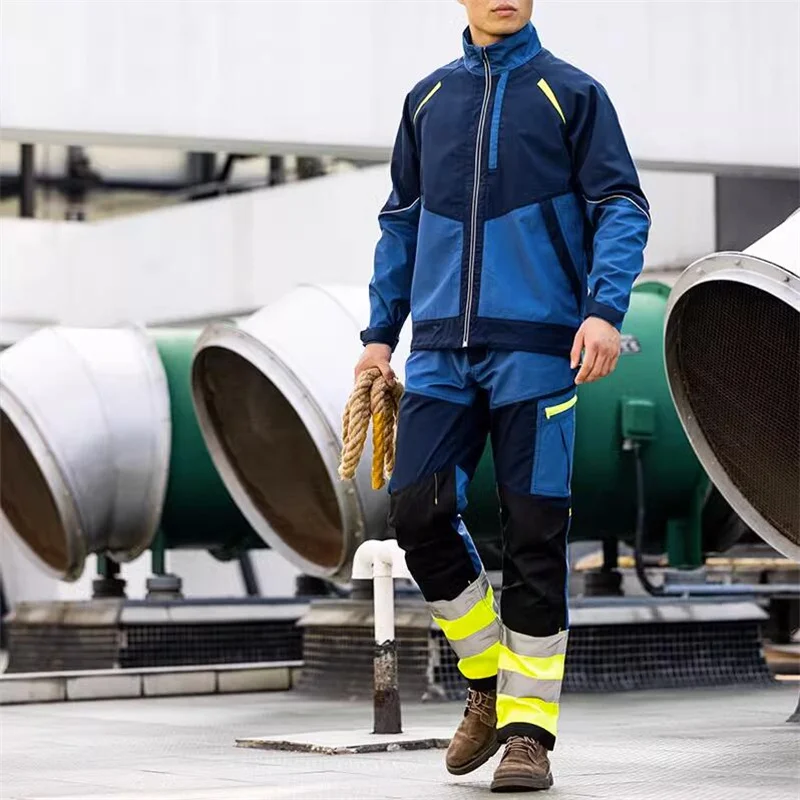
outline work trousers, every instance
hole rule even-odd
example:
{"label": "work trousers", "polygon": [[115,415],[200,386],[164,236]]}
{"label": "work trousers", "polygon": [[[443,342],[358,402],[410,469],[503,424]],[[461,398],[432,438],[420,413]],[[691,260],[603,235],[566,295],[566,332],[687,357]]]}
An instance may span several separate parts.
{"label": "work trousers", "polygon": [[[567,537],[571,513],[570,488],[574,443],[576,393],[573,370],[562,357],[522,352],[465,349],[456,351],[415,351],[406,366],[406,390],[399,413],[395,470],[390,485],[390,524],[432,614],[457,655],[459,668],[474,689],[497,690],[498,732],[501,742],[514,735],[533,737],[551,750],[555,743],[568,633],[567,582]],[[461,516],[466,506],[467,488],[486,446],[487,435],[491,437],[503,538],[503,575],[499,609],[485,571]]]}

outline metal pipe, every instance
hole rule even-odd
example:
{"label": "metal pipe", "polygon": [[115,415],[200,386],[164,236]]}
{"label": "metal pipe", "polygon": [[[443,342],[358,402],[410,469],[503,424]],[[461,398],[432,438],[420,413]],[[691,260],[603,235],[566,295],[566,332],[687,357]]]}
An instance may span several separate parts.
{"label": "metal pipe", "polygon": [[274,186],[286,183],[287,178],[285,160],[284,156],[276,155],[271,155],[269,158],[269,171],[268,186]]}
{"label": "metal pipe", "polygon": [[261,592],[257,575],[255,571],[249,551],[241,551],[238,556],[238,560],[240,571],[247,595],[251,597],[257,597],[261,596]]}
{"label": "metal pipe", "polygon": [[20,144],[20,191],[19,216],[25,218],[31,218],[35,217],[35,183],[34,160],[34,144]]}
{"label": "metal pipe", "polygon": [[374,610],[375,644],[373,664],[374,734],[402,734],[402,724],[398,685],[397,652],[395,637],[394,608],[394,577],[410,577],[403,553],[395,540],[369,540],[361,545],[355,553],[352,574],[354,579],[372,579],[374,590]]}

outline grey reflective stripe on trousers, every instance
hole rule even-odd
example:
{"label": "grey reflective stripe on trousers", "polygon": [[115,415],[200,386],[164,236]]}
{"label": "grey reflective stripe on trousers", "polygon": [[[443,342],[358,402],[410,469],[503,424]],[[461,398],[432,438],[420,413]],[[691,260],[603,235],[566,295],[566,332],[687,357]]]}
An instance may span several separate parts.
{"label": "grey reflective stripe on trousers", "polygon": [[499,694],[503,694],[518,698],[537,698],[550,703],[558,703],[561,694],[562,680],[536,680],[520,674],[500,669],[498,673],[498,681],[497,690]]}
{"label": "grey reflective stripe on trousers", "polygon": [[[561,694],[562,680],[550,679],[535,679],[517,672],[500,668],[498,672],[498,693],[518,698],[536,698],[549,703],[558,703]],[[563,631],[548,637],[533,637],[503,628],[502,633],[502,644],[516,655],[534,658],[547,658],[566,654],[568,631]]]}
{"label": "grey reflective stripe on trousers", "polygon": [[478,655],[484,652],[490,647],[495,644],[500,640],[501,632],[501,624],[497,618],[494,621],[482,629],[467,637],[459,640],[448,639],[450,645],[460,660]]}
{"label": "grey reflective stripe on trousers", "polygon": [[433,616],[450,621],[456,621],[465,615],[479,602],[484,600],[490,588],[490,583],[485,572],[484,571],[460,594],[455,599],[447,601],[436,601],[428,604]]}
{"label": "grey reflective stripe on trousers", "polygon": [[509,650],[519,655],[537,658],[546,658],[557,655],[566,655],[568,636],[568,631],[563,631],[547,637],[534,637],[514,631],[503,627],[502,642]]}

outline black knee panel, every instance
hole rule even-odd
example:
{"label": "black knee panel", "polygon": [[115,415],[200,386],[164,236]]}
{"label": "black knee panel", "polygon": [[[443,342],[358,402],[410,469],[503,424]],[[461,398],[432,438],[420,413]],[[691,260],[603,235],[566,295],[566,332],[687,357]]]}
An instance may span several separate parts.
{"label": "black knee panel", "polygon": [[569,501],[515,493],[501,486],[500,490],[505,536],[503,589],[501,597],[501,612],[504,623],[514,630],[532,636],[547,636],[567,628],[566,584],[568,572],[566,555],[569,520]]}
{"label": "black knee panel", "polygon": [[395,533],[399,545],[405,552],[408,567],[428,602],[455,599],[476,576],[476,570],[463,539],[456,527],[458,518],[455,468],[434,474],[391,494],[389,522]]}

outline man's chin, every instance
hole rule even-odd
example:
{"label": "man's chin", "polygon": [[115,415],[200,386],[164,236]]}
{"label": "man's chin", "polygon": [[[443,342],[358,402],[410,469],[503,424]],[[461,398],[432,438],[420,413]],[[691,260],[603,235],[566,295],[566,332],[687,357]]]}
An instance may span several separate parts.
{"label": "man's chin", "polygon": [[494,36],[509,36],[514,34],[521,30],[525,25],[524,21],[515,18],[507,20],[496,20],[491,24],[486,32]]}

